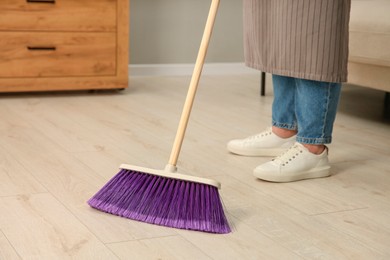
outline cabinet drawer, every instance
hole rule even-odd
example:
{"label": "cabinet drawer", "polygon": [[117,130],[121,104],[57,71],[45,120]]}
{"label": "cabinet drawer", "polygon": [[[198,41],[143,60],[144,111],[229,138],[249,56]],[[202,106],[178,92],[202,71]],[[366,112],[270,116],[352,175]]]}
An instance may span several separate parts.
{"label": "cabinet drawer", "polygon": [[0,30],[34,30],[57,31],[116,31],[116,16],[117,0],[0,0]]}
{"label": "cabinet drawer", "polygon": [[94,76],[116,75],[116,40],[115,33],[68,33],[16,32],[0,32],[0,78],[25,77]]}

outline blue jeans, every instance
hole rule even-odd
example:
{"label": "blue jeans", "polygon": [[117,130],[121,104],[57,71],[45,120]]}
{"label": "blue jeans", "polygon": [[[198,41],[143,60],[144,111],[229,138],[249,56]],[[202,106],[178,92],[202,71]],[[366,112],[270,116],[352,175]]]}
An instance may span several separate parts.
{"label": "blue jeans", "polygon": [[332,137],[333,125],[335,120],[341,89],[341,84],[301,79],[276,75],[273,75],[274,100],[272,107],[272,125],[281,128],[292,130],[297,130],[297,142],[305,144],[324,144],[331,143]]}

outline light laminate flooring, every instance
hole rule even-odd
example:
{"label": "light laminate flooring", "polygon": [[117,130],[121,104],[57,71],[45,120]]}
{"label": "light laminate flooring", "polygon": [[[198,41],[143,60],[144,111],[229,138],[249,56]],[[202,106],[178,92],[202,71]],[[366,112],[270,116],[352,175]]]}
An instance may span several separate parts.
{"label": "light laminate flooring", "polygon": [[329,146],[333,177],[282,184],[259,181],[252,176],[253,168],[271,158],[240,157],[226,152],[226,144],[230,139],[247,136],[259,132],[271,123],[272,90],[269,86],[265,97],[259,96],[259,76],[249,75],[203,76],[196,99],[178,165],[181,173],[216,179],[222,183],[220,194],[226,207],[226,211],[234,231],[227,235],[216,235],[157,226],[109,215],[90,208],[85,202],[118,172],[118,165],[125,163],[161,170],[167,162],[189,82],[189,77],[138,77],[130,79],[130,88],[120,92],[112,91],[5,94],[0,94],[0,259],[224,259],[390,259],[390,125],[381,119],[383,92],[354,86],[344,86],[339,110],[334,129],[334,142]]}

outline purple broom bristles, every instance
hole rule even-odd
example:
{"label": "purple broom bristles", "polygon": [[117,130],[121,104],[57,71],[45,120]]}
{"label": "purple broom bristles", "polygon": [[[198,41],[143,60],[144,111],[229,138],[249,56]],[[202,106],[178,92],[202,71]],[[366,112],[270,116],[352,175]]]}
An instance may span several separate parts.
{"label": "purple broom bristles", "polygon": [[231,232],[227,219],[224,213],[222,202],[218,192],[218,188],[210,185],[182,180],[169,178],[131,170],[121,169],[119,173],[112,178],[103,188],[87,202],[92,207],[105,212],[131,219],[153,224],[181,229],[202,231],[206,232],[223,234]]}

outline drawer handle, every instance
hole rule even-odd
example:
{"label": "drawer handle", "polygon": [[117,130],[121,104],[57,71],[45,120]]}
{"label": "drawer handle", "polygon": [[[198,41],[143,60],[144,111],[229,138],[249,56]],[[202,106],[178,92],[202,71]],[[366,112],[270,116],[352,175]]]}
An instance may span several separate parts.
{"label": "drawer handle", "polygon": [[55,51],[56,49],[56,47],[52,46],[27,46],[27,49],[30,51]]}
{"label": "drawer handle", "polygon": [[56,0],[26,0],[27,3],[42,3],[51,4],[55,4],[56,2]]}

